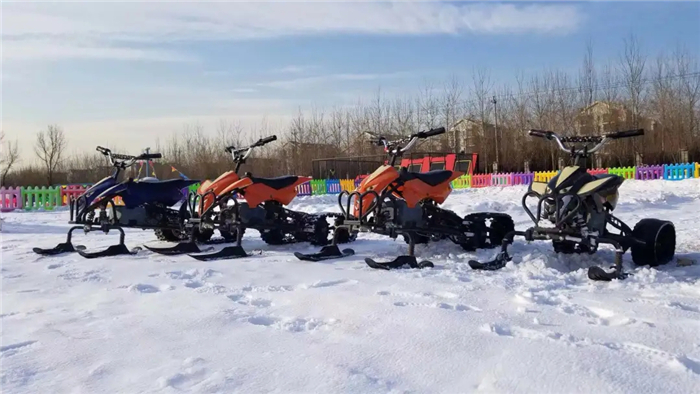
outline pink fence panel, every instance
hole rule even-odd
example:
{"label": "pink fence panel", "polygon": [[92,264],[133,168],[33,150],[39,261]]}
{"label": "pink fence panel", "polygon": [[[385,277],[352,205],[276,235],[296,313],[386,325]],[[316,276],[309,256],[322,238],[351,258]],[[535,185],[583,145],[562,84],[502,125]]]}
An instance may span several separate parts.
{"label": "pink fence panel", "polygon": [[512,182],[512,174],[510,173],[495,173],[497,174],[492,174],[491,181],[491,186],[511,186]]}
{"label": "pink fence panel", "polygon": [[588,169],[587,172],[592,175],[595,175],[608,174],[608,169],[604,169],[599,168],[595,169]]}
{"label": "pink fence panel", "polygon": [[21,187],[11,188],[0,187],[0,211],[4,212],[8,212],[12,211],[16,209],[21,209],[22,207]]}
{"label": "pink fence panel", "polygon": [[81,185],[69,185],[65,186],[62,186],[61,191],[61,199],[62,205],[67,205],[70,198],[77,198],[81,195],[86,191],[85,187]]}

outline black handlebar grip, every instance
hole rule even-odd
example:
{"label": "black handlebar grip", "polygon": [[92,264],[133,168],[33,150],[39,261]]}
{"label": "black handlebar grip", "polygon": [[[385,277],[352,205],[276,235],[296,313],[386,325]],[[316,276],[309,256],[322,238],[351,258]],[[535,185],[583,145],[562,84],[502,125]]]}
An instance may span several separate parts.
{"label": "black handlebar grip", "polygon": [[611,133],[606,134],[605,137],[611,139],[615,139],[631,137],[639,136],[644,135],[644,129],[636,129],[632,130],[622,131]]}
{"label": "black handlebar grip", "polygon": [[138,157],[138,159],[143,160],[159,159],[162,158],[162,154],[160,153],[151,153],[149,154],[143,154]]}
{"label": "black handlebar grip", "polygon": [[438,127],[424,132],[420,132],[416,134],[416,137],[421,138],[426,138],[437,135],[444,134],[446,131],[445,127]]}
{"label": "black handlebar grip", "polygon": [[225,148],[225,151],[229,153],[230,153],[236,148],[233,146],[229,146]]}
{"label": "black handlebar grip", "polygon": [[97,146],[96,149],[99,152],[103,154],[106,154],[111,151],[110,150],[106,148],[99,146]]}
{"label": "black handlebar grip", "polygon": [[446,131],[445,127],[440,127],[432,129],[425,133],[426,135],[426,137],[428,137],[436,135],[444,134]]}
{"label": "black handlebar grip", "polygon": [[266,144],[270,142],[275,141],[277,139],[276,135],[273,135],[271,136],[260,140],[262,144]]}
{"label": "black handlebar grip", "polygon": [[553,132],[549,131],[542,130],[530,129],[527,133],[532,136],[544,138],[551,139],[553,135]]}
{"label": "black handlebar grip", "polygon": [[131,155],[119,154],[112,153],[111,156],[113,159],[120,160],[127,160],[136,159],[137,157]]}

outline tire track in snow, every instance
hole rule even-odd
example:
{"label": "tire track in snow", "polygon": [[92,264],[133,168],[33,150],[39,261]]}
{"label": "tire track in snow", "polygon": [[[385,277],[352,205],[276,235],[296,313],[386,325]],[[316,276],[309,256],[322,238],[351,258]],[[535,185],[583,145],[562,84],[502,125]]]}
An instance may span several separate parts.
{"label": "tire track in snow", "polygon": [[700,376],[700,361],[683,354],[675,354],[641,344],[626,342],[617,343],[596,341],[589,338],[579,338],[572,335],[544,330],[535,330],[506,324],[490,323],[480,327],[483,332],[492,333],[502,337],[532,340],[545,340],[557,342],[576,347],[595,346],[606,348],[610,350],[623,352],[657,366],[664,367],[675,372],[689,372]]}

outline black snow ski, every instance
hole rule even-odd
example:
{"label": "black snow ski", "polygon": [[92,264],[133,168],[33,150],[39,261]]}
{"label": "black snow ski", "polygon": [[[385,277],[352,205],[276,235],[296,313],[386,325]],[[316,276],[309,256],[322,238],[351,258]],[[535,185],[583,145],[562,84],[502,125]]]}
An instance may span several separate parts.
{"label": "black snow ski", "polygon": [[494,260],[484,263],[474,260],[470,260],[468,263],[471,268],[475,270],[488,270],[493,271],[501,269],[505,267],[507,263],[511,259],[509,255],[505,252],[500,252]]}
{"label": "black snow ski", "polygon": [[199,254],[187,254],[191,257],[201,261],[208,261],[224,259],[231,259],[252,256],[246,252],[241,246],[228,246],[216,252],[211,253]]}
{"label": "black snow ski", "polygon": [[106,249],[101,251],[95,252],[87,252],[83,249],[77,251],[82,257],[90,259],[104,257],[116,256],[121,255],[135,255],[142,248],[136,247],[131,250],[129,250],[125,244],[118,244],[116,245],[111,245]]}
{"label": "black snow ski", "polygon": [[192,242],[180,242],[174,246],[168,247],[153,247],[146,245],[144,245],[145,248],[155,253],[172,256],[172,255],[176,255],[194,253],[199,253],[203,252],[196,243]]}
{"label": "black snow ski", "polygon": [[36,247],[32,249],[34,253],[46,256],[52,256],[65,253],[69,253],[76,252],[80,250],[84,250],[87,248],[83,245],[75,245],[75,246],[71,243],[59,243],[56,247],[52,248],[40,248]]}
{"label": "black snow ski", "polygon": [[411,268],[416,268],[421,269],[431,267],[429,268],[435,267],[433,263],[429,261],[424,261],[418,262],[415,256],[403,255],[398,257],[392,261],[388,262],[378,262],[370,258],[365,258],[365,261],[368,266],[375,269],[389,270],[393,269],[397,269],[407,265]]}
{"label": "black snow ski", "polygon": [[613,269],[611,272],[607,272],[600,267],[596,266],[591,266],[588,271],[588,275],[589,279],[599,281],[611,281],[614,279],[619,279],[621,280],[626,278],[630,275],[627,273],[621,272],[617,269]]}
{"label": "black snow ski", "polygon": [[322,248],[320,252],[311,254],[303,254],[299,252],[295,252],[294,255],[299,259],[305,261],[310,261],[315,262],[337,258],[341,258],[350,256],[355,254],[353,249],[348,248],[341,251],[337,245],[327,245]]}

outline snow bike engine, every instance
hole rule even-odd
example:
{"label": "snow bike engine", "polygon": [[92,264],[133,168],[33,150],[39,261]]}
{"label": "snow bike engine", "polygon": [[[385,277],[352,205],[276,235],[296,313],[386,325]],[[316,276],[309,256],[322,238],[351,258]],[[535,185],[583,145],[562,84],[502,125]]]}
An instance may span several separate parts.
{"label": "snow bike engine", "polygon": [[[583,203],[580,196],[575,193],[568,192],[560,193],[556,191],[539,196],[535,191],[530,191],[522,197],[522,205],[527,214],[536,225],[543,219],[543,213],[546,214],[544,218],[550,220],[557,228],[568,222],[573,218],[582,206]],[[533,215],[532,210],[527,206],[526,202],[529,197],[536,197],[538,198],[536,215]]]}

